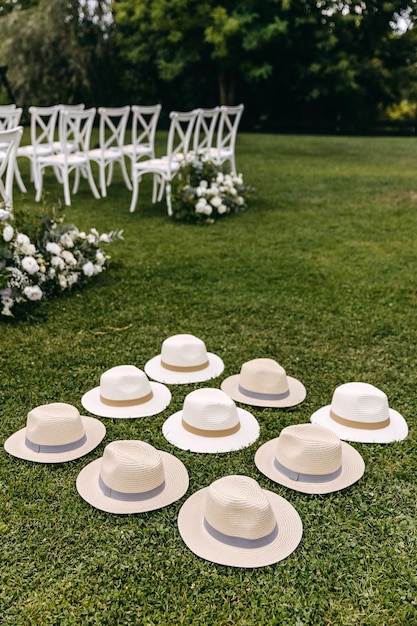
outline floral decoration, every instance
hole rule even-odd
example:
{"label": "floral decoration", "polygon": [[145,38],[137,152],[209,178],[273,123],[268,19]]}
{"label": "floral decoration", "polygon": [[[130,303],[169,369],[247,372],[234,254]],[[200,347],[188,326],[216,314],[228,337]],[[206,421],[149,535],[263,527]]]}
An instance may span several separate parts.
{"label": "floral decoration", "polygon": [[90,279],[105,270],[110,257],[101,248],[102,244],[108,244],[117,239],[122,239],[122,231],[115,231],[101,234],[93,227],[88,233],[79,230],[76,226],[62,224],[63,220],[46,216],[37,224],[35,239],[31,240],[28,234],[19,231],[13,212],[10,208],[0,205],[0,316],[15,317],[18,312],[31,311],[35,304],[55,296],[65,291],[81,287]]}
{"label": "floral decoration", "polygon": [[240,213],[247,209],[247,198],[254,189],[244,185],[242,174],[232,174],[227,164],[219,166],[199,155],[190,154],[185,157],[178,172],[173,180],[171,193],[173,217],[184,222],[199,223],[212,223],[220,218],[233,213]]}

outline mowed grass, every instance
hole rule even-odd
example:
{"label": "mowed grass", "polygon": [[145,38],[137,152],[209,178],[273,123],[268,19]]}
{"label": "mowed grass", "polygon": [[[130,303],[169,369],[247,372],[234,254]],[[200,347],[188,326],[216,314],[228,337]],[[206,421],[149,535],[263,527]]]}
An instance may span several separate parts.
{"label": "mowed grass", "polygon": [[[239,134],[236,163],[246,182],[258,188],[247,212],[204,227],[179,224],[168,219],[164,203],[151,206],[151,181],[143,182],[136,212],[129,214],[130,194],[117,170],[107,198],[96,201],[84,180],[65,218],[83,229],[124,229],[124,240],[110,245],[111,267],[85,290],[51,301],[45,315],[37,322],[0,322],[0,442],[25,425],[27,412],[38,404],[59,401],[75,404],[82,414],[82,393],[98,385],[101,373],[118,364],[133,364],[142,369],[148,359],[159,353],[164,338],[185,331],[204,339],[208,350],[224,358],[224,375],[205,384],[217,388],[226,376],[239,372],[243,362],[258,357],[272,357],[307,387],[306,401],[290,410],[252,409],[262,428],[259,440],[247,449],[227,454],[203,455],[177,450],[163,438],[161,427],[167,417],[181,408],[186,394],[201,385],[172,386],[172,403],[158,416],[134,420],[103,419],[108,433],[100,446],[86,457],[63,465],[48,466],[21,461],[0,451],[0,510],[1,550],[0,623],[10,625],[171,625],[372,625],[416,624],[416,488],[417,198],[417,139]],[[365,457],[366,473],[358,483],[336,494],[309,496],[280,487],[259,473],[253,461],[256,449],[289,424],[308,422],[315,409],[330,403],[335,387],[349,381],[370,382],[386,392],[391,406],[404,415],[411,429],[406,440],[385,445],[351,444]],[[304,532],[300,546],[284,561],[266,568],[242,570],[217,565],[195,557],[183,543],[177,528],[178,509],[190,494],[227,474],[245,474],[290,501],[302,517]],[[101,456],[106,443],[122,438],[144,440],[181,458],[190,473],[188,494],[169,507],[142,515],[113,516],[92,508],[79,497],[75,487],[76,476],[88,462]],[[49,173],[45,179],[46,203],[57,204],[63,192]],[[25,161],[20,166],[29,189],[25,202],[38,212]],[[166,135],[158,134],[158,152],[162,153]]]}

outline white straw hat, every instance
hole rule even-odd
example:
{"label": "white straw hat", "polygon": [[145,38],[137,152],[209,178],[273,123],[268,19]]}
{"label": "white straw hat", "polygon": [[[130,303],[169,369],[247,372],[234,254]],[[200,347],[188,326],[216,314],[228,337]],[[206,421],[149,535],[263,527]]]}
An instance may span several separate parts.
{"label": "white straw hat", "polygon": [[257,358],[244,363],[241,368],[240,374],[230,376],[221,383],[221,389],[237,402],[259,407],[269,407],[284,408],[291,407],[300,403],[305,399],[306,393],[304,385],[296,379],[287,375],[283,367],[271,358]]}
{"label": "white straw hat", "polygon": [[334,432],[320,425],[308,423],[289,426],[283,429],[278,437],[262,445],[255,454],[255,463],[259,470],[273,481],[297,491],[310,494],[325,494],[340,490],[351,485],[362,477],[365,467],[362,457],[352,446],[340,440]]}
{"label": "white straw hat", "polygon": [[200,388],[191,392],[185,397],[182,410],[170,416],[163,425],[162,431],[167,440],[172,444],[184,450],[195,452],[209,453],[226,452],[240,449],[251,445],[259,436],[260,429],[256,418],[246,410],[237,407],[232,399],[220,389],[212,388]]}
{"label": "white straw hat", "polygon": [[161,354],[149,360],[145,365],[145,371],[150,378],[166,384],[183,384],[203,382],[218,376],[224,371],[224,365],[222,359],[217,355],[207,352],[205,344],[202,340],[190,334],[178,334],[165,339],[162,344]]}
{"label": "white straw hat", "polygon": [[216,480],[209,486],[191,495],[181,507],[178,518],[179,531],[184,542],[193,553],[200,557],[212,562],[224,565],[247,568],[259,567],[273,564],[286,558],[297,548],[302,536],[302,522],[297,512],[291,504],[279,495],[262,489],[255,480],[247,476],[231,475]]}
{"label": "white straw hat", "polygon": [[94,507],[110,513],[121,514],[137,513],[155,510],[167,506],[182,497],[187,492],[189,481],[188,473],[183,463],[174,456],[166,452],[158,450],[146,442],[137,440],[120,440],[109,443],[104,450],[103,456],[84,467],[77,477],[76,486],[81,497]]}
{"label": "white straw hat", "polygon": [[171,400],[171,392],[166,386],[156,382],[150,382],[144,372],[135,366],[131,365],[122,365],[111,368],[102,374],[100,380],[100,386],[85,393],[81,400],[83,406],[90,412],[101,417],[122,418],[135,418],[155,415],[163,411],[169,404]]}
{"label": "white straw hat", "polygon": [[4,449],[11,455],[21,459],[42,463],[60,463],[80,458],[95,449],[104,438],[106,431],[104,424],[95,418],[80,415],[78,409],[70,404],[57,402],[39,406],[31,410],[27,415],[26,426],[9,437],[4,444]]}
{"label": "white straw hat", "polygon": [[339,386],[334,391],[331,405],[320,408],[310,418],[311,422],[320,424],[334,431],[341,439],[350,441],[368,443],[387,443],[405,439],[408,434],[408,426],[402,415],[393,409],[389,408],[388,399],[384,392],[370,384],[361,382],[349,382]]}

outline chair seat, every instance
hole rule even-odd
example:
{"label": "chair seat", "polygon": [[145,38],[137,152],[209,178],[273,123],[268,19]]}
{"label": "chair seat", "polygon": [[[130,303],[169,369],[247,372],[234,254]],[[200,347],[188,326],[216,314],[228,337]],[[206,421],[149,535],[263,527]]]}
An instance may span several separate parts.
{"label": "chair seat", "polygon": [[[169,167],[169,162],[167,157],[161,157],[163,158],[150,159],[136,163],[134,166],[134,170],[151,171],[168,171]],[[180,162],[172,160],[171,163],[171,171],[177,171],[180,166]]]}
{"label": "chair seat", "polygon": [[18,156],[26,156],[35,154],[38,156],[45,156],[53,153],[54,151],[53,147],[47,144],[43,145],[39,145],[35,146],[31,144],[22,146],[18,150]]}
{"label": "chair seat", "polygon": [[112,159],[119,159],[123,157],[123,153],[122,150],[116,147],[111,147],[107,149],[94,148],[88,151],[89,157],[94,160],[99,160],[103,159],[107,161],[107,160]]}
{"label": "chair seat", "polygon": [[43,157],[39,159],[39,163],[45,165],[45,164],[58,165],[64,164],[77,165],[87,162],[85,155],[78,153],[71,153],[66,156],[63,154],[52,154],[48,156]]}
{"label": "chair seat", "polygon": [[133,144],[128,144],[123,146],[123,153],[128,156],[143,155],[152,153],[152,148],[150,144],[143,144],[134,146]]}

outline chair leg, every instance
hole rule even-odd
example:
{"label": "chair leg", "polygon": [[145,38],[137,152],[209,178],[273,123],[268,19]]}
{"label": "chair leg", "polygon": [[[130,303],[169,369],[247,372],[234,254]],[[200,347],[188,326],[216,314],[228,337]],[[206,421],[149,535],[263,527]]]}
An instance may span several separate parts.
{"label": "chair leg", "polygon": [[15,177],[21,192],[26,193],[27,191],[26,187],[25,186],[21,177],[21,174],[17,163],[16,161],[15,168]]}
{"label": "chair leg", "polygon": [[100,199],[100,194],[97,189],[92,172],[91,168],[90,163],[86,163],[86,171],[87,177],[89,184],[94,196],[96,199]]}
{"label": "chair leg", "polygon": [[71,206],[71,202],[69,184],[69,177],[68,172],[62,172],[62,182],[64,190],[64,195],[65,205],[67,206]]}
{"label": "chair leg", "polygon": [[168,215],[171,216],[172,216],[173,212],[172,211],[171,192],[171,185],[170,181],[167,181],[166,186],[166,198]]}
{"label": "chair leg", "polygon": [[132,190],[132,185],[128,175],[125,162],[123,156],[120,161],[120,165],[122,173],[126,186],[129,190]]}
{"label": "chair leg", "polygon": [[132,197],[130,206],[129,210],[130,212],[134,212],[136,208],[136,204],[138,199],[139,189],[140,180],[136,177],[134,177],[132,183]]}
{"label": "chair leg", "polygon": [[[104,163],[99,163],[99,168],[100,188],[100,189],[102,197],[106,197],[107,195],[106,184],[106,180],[105,167]],[[110,167],[109,169],[109,174],[110,172]]]}

